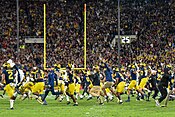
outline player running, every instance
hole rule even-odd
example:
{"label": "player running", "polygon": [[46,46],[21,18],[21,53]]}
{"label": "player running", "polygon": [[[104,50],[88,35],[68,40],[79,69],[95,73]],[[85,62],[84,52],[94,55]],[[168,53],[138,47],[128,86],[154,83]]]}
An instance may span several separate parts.
{"label": "player running", "polygon": [[14,108],[14,102],[17,96],[17,92],[15,92],[15,89],[14,76],[13,70],[9,63],[5,63],[3,66],[4,69],[2,73],[2,78],[1,83],[5,85],[4,89],[8,96],[9,96],[10,100],[10,109],[13,110]]}
{"label": "player running", "polygon": [[[59,97],[60,93],[61,92],[55,92],[54,89],[54,81],[58,82],[57,81],[57,75],[53,72],[55,71],[51,69],[53,68],[48,68],[48,73],[49,71],[48,76],[48,88],[47,88],[43,97],[42,100],[44,102],[46,97],[47,97],[50,91],[52,94],[53,95],[58,95]],[[56,83],[57,85],[59,84],[57,83]]]}

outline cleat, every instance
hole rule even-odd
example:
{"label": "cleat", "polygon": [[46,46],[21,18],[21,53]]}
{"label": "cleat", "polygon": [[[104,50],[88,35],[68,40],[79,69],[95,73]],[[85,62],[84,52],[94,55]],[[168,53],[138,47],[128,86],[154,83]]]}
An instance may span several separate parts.
{"label": "cleat", "polygon": [[121,100],[119,100],[119,104],[123,104],[123,101]]}
{"label": "cleat", "polygon": [[130,102],[130,100],[126,100],[125,102]]}
{"label": "cleat", "polygon": [[167,107],[167,105],[161,105],[161,107]]}
{"label": "cleat", "polygon": [[78,106],[78,103],[74,103],[73,106]]}
{"label": "cleat", "polygon": [[47,103],[45,99],[43,102],[43,105],[47,105]]}
{"label": "cleat", "polygon": [[68,106],[70,103],[70,101],[68,101],[67,104]]}
{"label": "cleat", "polygon": [[36,99],[38,103],[43,104],[43,101],[40,99],[38,98]]}
{"label": "cleat", "polygon": [[109,100],[112,101],[114,100],[114,97],[113,97]]}
{"label": "cleat", "polygon": [[147,99],[146,101],[149,102],[151,101]]}
{"label": "cleat", "polygon": [[93,98],[91,97],[90,97],[86,100],[91,100]]}
{"label": "cleat", "polygon": [[99,105],[104,105],[104,103],[99,103]]}
{"label": "cleat", "polygon": [[7,110],[14,110],[13,106],[12,108],[8,108]]}
{"label": "cleat", "polygon": [[159,107],[160,107],[160,104],[158,100],[155,100],[156,106]]}
{"label": "cleat", "polygon": [[55,100],[57,100],[59,96],[60,95],[56,95]]}
{"label": "cleat", "polygon": [[140,101],[139,95],[138,97],[137,95],[136,101]]}
{"label": "cleat", "polygon": [[1,98],[3,98],[3,95],[0,95]]}

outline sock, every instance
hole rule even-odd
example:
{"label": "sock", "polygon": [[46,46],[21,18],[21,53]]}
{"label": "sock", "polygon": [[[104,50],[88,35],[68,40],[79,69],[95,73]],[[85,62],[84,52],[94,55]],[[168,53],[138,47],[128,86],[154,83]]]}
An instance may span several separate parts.
{"label": "sock", "polygon": [[78,99],[78,92],[76,95],[76,99]]}
{"label": "sock", "polygon": [[103,103],[103,100],[101,96],[99,97],[100,103]]}
{"label": "sock", "polygon": [[22,99],[25,99],[27,96],[27,94],[23,94]]}
{"label": "sock", "polygon": [[70,100],[69,101],[69,97],[70,96],[66,95],[66,99],[68,103]]}
{"label": "sock", "polygon": [[17,93],[18,94],[16,91],[13,95],[15,97],[17,97]]}
{"label": "sock", "polygon": [[64,97],[62,96],[64,95],[60,95],[60,98],[62,101]]}
{"label": "sock", "polygon": [[14,100],[10,99],[10,108],[13,108],[14,102]]}
{"label": "sock", "polygon": [[40,98],[36,95],[31,96],[35,99],[36,99]]}
{"label": "sock", "polygon": [[88,98],[91,98],[92,96],[93,95],[89,94]]}
{"label": "sock", "polygon": [[121,99],[120,95],[119,94],[118,96],[119,102]]}
{"label": "sock", "polygon": [[113,97],[111,93],[107,93],[107,96],[110,97],[108,98],[112,100]]}
{"label": "sock", "polygon": [[83,98],[83,95],[80,94],[80,98]]}

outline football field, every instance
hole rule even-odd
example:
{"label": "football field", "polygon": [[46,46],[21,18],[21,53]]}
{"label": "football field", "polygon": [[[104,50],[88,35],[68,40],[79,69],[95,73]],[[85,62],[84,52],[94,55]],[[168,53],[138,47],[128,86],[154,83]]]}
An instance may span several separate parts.
{"label": "football field", "polygon": [[[65,100],[62,101],[64,102],[55,101],[53,96],[47,98],[47,101],[48,105],[40,105],[35,99],[31,100],[27,99],[23,101],[17,99],[15,103],[14,110],[8,110],[9,106],[9,102],[7,98],[5,97],[4,99],[0,98],[0,117],[174,117],[175,115],[175,101],[171,101],[168,103],[168,107],[156,107],[155,104],[154,100],[149,101],[151,102],[141,101],[136,101],[134,96],[131,98],[131,102],[127,103],[124,103],[121,105],[118,104],[115,97],[114,101],[107,103],[106,101],[104,105],[99,105],[96,98],[93,99],[88,101],[86,99],[80,100],[78,100],[79,106],[74,107],[72,102],[70,105],[67,105]],[[124,101],[126,98],[124,95],[123,97]]]}

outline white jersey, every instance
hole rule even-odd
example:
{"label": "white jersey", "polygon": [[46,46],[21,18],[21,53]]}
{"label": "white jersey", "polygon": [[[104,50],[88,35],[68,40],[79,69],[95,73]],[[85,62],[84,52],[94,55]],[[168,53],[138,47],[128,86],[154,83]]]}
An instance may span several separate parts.
{"label": "white jersey", "polygon": [[19,68],[15,75],[15,84],[19,84],[21,81],[22,83],[22,81],[24,78],[24,72],[20,69]]}

